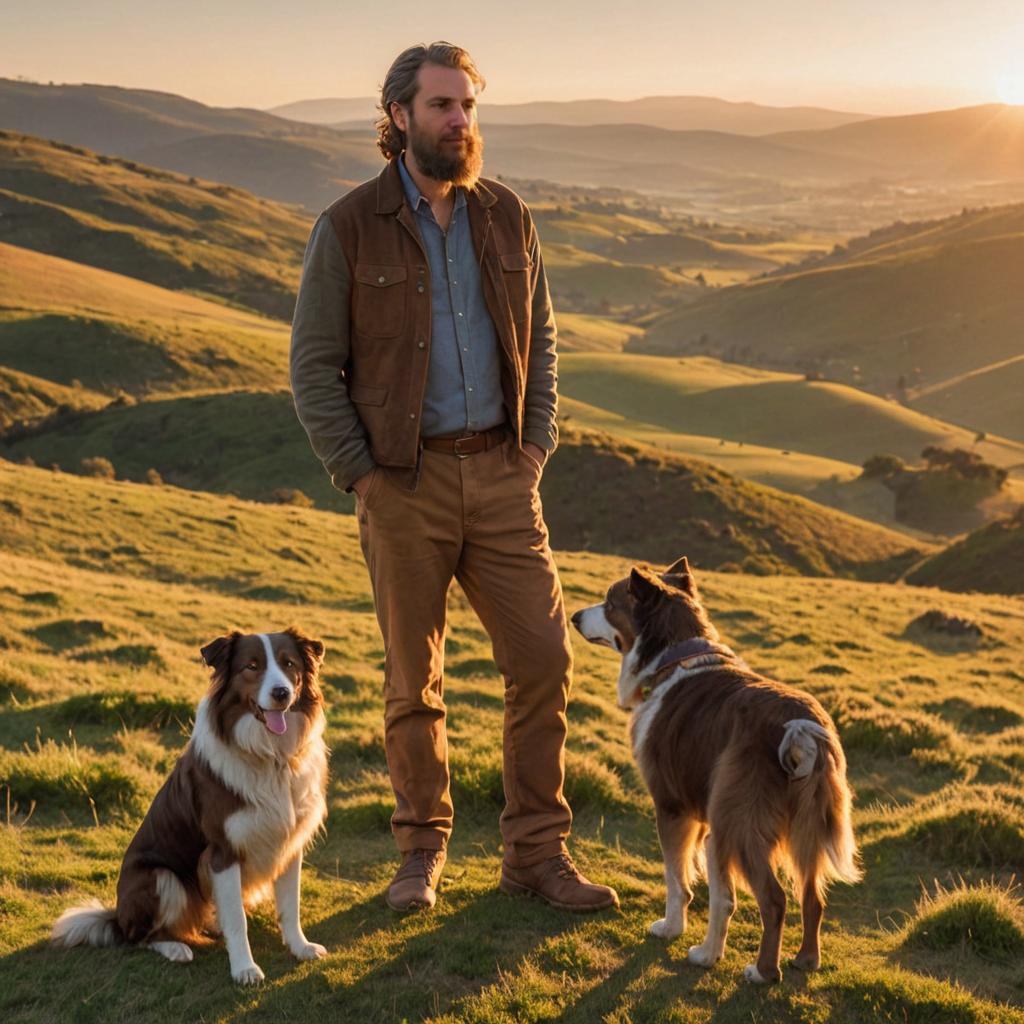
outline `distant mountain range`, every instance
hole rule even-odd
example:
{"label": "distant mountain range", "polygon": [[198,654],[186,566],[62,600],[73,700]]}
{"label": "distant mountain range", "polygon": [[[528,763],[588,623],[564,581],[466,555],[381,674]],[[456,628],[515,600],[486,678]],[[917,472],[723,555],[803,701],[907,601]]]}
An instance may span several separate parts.
{"label": "distant mountain range", "polygon": [[[814,219],[804,205],[809,194],[831,203],[838,187],[866,189],[851,211],[849,199],[840,199],[849,216],[895,190],[902,207],[913,201],[913,182],[929,182],[940,208],[950,209],[944,183],[1009,179],[1024,181],[1024,108],[991,105],[898,118],[879,118],[827,128],[756,136],[733,130],[670,129],[642,124],[489,124],[486,137],[487,174],[608,188],[630,188],[680,197],[697,208],[768,208],[767,219]],[[314,212],[381,168],[370,127],[341,131],[256,110],[211,107],[177,96],[153,91],[89,85],[50,86],[0,79],[0,127],[83,146],[191,175],[229,183],[281,201],[299,203]],[[877,222],[896,218],[876,204]],[[631,116],[628,103],[613,108],[618,117]],[[540,115],[547,105],[526,105]]]}
{"label": "distant mountain range", "polygon": [[[826,129],[866,119],[873,115],[805,106],[779,107],[747,102],[734,102],[705,96],[652,96],[629,101],[602,99],[584,99],[569,101],[544,101],[514,104],[491,104],[484,93],[480,103],[480,119],[485,126],[497,125],[550,124],[581,126],[608,124],[639,124],[671,130],[715,130],[747,135],[760,135],[775,132]],[[378,115],[376,97],[328,98],[300,101],[271,108],[268,113],[281,117],[318,124],[338,125],[373,121]]]}

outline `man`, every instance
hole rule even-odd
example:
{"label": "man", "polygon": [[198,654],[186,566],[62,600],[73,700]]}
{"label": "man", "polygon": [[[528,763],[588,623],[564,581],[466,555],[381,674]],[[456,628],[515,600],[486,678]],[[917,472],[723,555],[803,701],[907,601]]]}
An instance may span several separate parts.
{"label": "man", "polygon": [[503,861],[500,886],[505,892],[537,895],[566,910],[594,910],[617,904],[615,891],[589,882],[576,870],[565,848],[572,815],[563,795],[564,749],[571,656],[562,598],[537,491],[544,462],[557,443],[555,326],[536,233],[524,202],[503,184],[481,179],[482,141],[477,125],[476,94],[484,83],[467,52],[446,42],[406,49],[393,63],[382,88],[378,144],[388,163],[378,177],[345,194],[319,217],[307,248],[292,334],[291,379],[298,415],[336,487],[356,493],[358,524],[385,646],[385,747],[396,806],[391,825],[403,859],[386,896],[396,911],[433,906],[452,825],[443,686],[446,595],[455,577],[491,636],[494,658],[505,679]]}

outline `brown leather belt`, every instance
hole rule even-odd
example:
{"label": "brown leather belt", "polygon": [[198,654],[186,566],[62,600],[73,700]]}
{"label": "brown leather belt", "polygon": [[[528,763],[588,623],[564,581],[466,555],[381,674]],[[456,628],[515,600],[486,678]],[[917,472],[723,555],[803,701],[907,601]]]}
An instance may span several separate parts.
{"label": "brown leather belt", "polygon": [[459,437],[434,437],[422,439],[422,444],[425,449],[441,452],[461,458],[491,449],[502,443],[508,437],[508,427],[503,424],[485,431],[473,433]]}

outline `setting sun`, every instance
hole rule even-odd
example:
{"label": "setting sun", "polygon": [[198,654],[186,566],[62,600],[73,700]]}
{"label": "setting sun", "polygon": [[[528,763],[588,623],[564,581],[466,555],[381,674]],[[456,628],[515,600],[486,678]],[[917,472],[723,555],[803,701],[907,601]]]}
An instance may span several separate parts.
{"label": "setting sun", "polygon": [[1000,101],[1007,104],[1024,105],[1024,66],[1016,66],[1005,71],[999,76],[997,84],[997,93]]}

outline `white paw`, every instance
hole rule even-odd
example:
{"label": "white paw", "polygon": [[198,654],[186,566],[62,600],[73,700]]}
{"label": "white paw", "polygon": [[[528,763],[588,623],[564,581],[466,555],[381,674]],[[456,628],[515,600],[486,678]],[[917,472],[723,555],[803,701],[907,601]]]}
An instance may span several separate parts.
{"label": "white paw", "polygon": [[691,963],[702,967],[709,968],[715,965],[720,957],[712,950],[706,949],[704,945],[696,945],[689,948],[687,959]]}
{"label": "white paw", "polygon": [[756,964],[751,964],[745,967],[743,974],[744,979],[755,984],[768,984],[770,980],[763,977],[758,970]]}
{"label": "white paw", "polygon": [[648,930],[650,934],[663,939],[673,939],[682,934],[682,928],[678,923],[670,922],[665,918],[657,920],[650,925]]}
{"label": "white paw", "polygon": [[193,951],[187,944],[176,941],[154,941],[149,944],[150,948],[172,962],[183,963],[191,962],[193,958]]}
{"label": "white paw", "polygon": [[327,951],[325,947],[319,944],[306,941],[306,942],[291,947],[292,954],[300,961],[313,960],[325,957],[327,955]]}
{"label": "white paw", "polygon": [[245,986],[253,985],[257,985],[263,982],[265,977],[264,972],[254,963],[249,965],[232,971],[232,978],[237,984]]}

